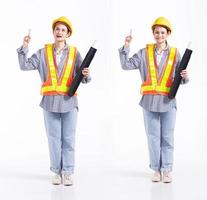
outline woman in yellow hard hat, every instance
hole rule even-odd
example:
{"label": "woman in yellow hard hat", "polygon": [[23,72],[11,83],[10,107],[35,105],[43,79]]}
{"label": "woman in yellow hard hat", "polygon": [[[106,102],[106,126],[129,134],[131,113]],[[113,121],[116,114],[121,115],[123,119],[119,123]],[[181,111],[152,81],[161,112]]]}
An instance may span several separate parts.
{"label": "woman in yellow hard hat", "polygon": [[[158,182],[162,180],[164,183],[168,183],[172,181],[170,171],[171,173],[173,165],[174,137],[174,130],[176,115],[176,111],[177,107],[175,99],[169,99],[168,95],[175,73],[178,68],[180,61],[180,54],[176,48],[169,46],[167,39],[172,32],[172,27],[169,21],[164,17],[158,17],[151,26],[155,42],[154,44],[148,44],[145,48],[141,49],[130,58],[128,58],[130,44],[132,40],[132,36],[131,34],[125,38],[125,42],[123,47],[119,49],[121,66],[125,70],[139,69],[142,81],[141,89],[142,97],[139,104],[143,109],[144,123],[148,141],[150,160],[150,167],[154,172],[152,179],[153,182]],[[188,75],[186,70],[181,71],[182,83],[188,83]]]}
{"label": "woman in yellow hard hat", "polygon": [[[66,43],[66,39],[73,33],[71,22],[65,17],[61,17],[54,20],[52,24],[52,28],[54,39],[54,43],[50,44],[46,44],[44,48],[40,49],[29,58],[27,58],[28,49],[28,45],[30,41],[30,35],[24,36],[23,45],[17,50],[20,67],[23,70],[38,70],[42,81],[41,93],[43,97],[40,105],[43,109],[45,125],[48,138],[50,156],[51,170],[54,174],[52,181],[53,184],[58,185],[62,183],[65,185],[73,185],[72,175],[74,172],[74,160],[75,138],[75,133],[78,109],[77,94],[71,97],[67,95],[74,77],[77,73],[82,62],[82,59],[76,47],[70,46]],[[90,81],[89,68],[84,68],[82,72],[84,76],[82,82],[87,83]]]}

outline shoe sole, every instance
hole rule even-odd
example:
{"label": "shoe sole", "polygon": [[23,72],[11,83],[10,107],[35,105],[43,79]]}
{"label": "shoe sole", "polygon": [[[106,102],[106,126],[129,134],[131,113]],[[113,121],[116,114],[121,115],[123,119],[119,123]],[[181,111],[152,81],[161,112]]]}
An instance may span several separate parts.
{"label": "shoe sole", "polygon": [[52,183],[52,185],[61,185],[61,183]]}
{"label": "shoe sole", "polygon": [[72,186],[74,184],[62,184],[65,186]]}
{"label": "shoe sole", "polygon": [[173,181],[163,181],[163,183],[171,183]]}

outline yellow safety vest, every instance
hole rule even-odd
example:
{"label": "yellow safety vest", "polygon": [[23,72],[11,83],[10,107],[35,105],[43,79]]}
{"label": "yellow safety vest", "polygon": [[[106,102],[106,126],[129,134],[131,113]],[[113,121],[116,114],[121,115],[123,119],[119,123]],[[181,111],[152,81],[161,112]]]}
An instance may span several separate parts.
{"label": "yellow safety vest", "polygon": [[76,54],[77,51],[75,47],[69,47],[69,51],[65,64],[62,75],[59,79],[58,76],[57,65],[55,61],[54,50],[54,45],[52,44],[46,44],[45,47],[45,54],[46,62],[48,69],[48,75],[47,79],[42,85],[41,90],[41,94],[44,95],[57,95],[59,94],[64,95],[68,95],[68,92],[73,79],[73,74],[75,66]]}
{"label": "yellow safety vest", "polygon": [[149,94],[153,95],[157,94],[168,95],[170,88],[172,84],[172,73],[174,68],[174,64],[176,59],[176,53],[177,49],[175,48],[170,48],[170,51],[164,67],[163,70],[162,74],[159,80],[158,79],[158,73],[155,55],[154,56],[154,51],[155,45],[153,44],[148,44],[146,50],[147,59],[148,63],[148,67],[147,78],[145,82],[141,85],[141,93],[144,94]]}

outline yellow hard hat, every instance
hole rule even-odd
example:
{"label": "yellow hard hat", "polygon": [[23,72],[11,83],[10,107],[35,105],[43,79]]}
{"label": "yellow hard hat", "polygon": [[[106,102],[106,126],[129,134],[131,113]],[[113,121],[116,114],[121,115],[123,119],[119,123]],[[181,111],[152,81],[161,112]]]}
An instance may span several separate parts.
{"label": "yellow hard hat", "polygon": [[169,21],[169,20],[164,17],[160,17],[158,18],[154,21],[154,22],[151,27],[152,29],[153,30],[156,25],[164,26],[165,27],[171,32],[172,32],[172,27]]}
{"label": "yellow hard hat", "polygon": [[67,27],[70,32],[70,36],[72,33],[72,26],[71,22],[65,17],[63,16],[58,18],[54,20],[53,19],[52,27],[53,31],[57,22],[58,24],[58,22],[62,23],[67,26]]}

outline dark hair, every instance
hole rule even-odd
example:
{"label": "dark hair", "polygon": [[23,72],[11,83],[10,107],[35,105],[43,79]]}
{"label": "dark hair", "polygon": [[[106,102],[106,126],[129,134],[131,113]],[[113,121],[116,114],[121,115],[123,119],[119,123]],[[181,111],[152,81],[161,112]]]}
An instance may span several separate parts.
{"label": "dark hair", "polygon": [[163,25],[157,25],[159,24],[155,25],[152,27],[153,34],[156,26],[160,26],[166,29],[167,31],[167,33],[171,33],[171,31],[168,27]]}
{"label": "dark hair", "polygon": [[58,21],[53,25],[53,32],[55,28],[57,23],[59,23],[65,25],[67,28],[67,34],[70,33],[71,35],[71,30],[66,23]]}

